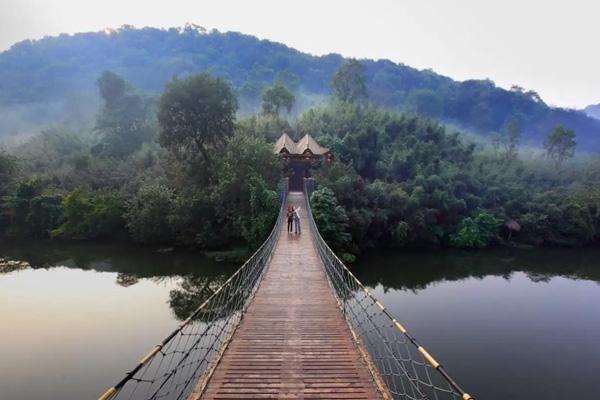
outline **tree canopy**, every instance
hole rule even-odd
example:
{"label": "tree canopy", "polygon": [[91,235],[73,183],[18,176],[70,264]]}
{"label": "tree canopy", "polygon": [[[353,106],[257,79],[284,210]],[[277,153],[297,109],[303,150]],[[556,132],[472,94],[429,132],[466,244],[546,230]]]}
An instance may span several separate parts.
{"label": "tree canopy", "polygon": [[283,85],[277,83],[269,88],[263,93],[262,100],[262,110],[263,114],[273,116],[279,118],[281,111],[285,110],[288,113],[290,113],[295,101],[294,95]]}
{"label": "tree canopy", "polygon": [[[186,76],[205,70],[228,81],[240,97],[240,109],[247,115],[261,110],[261,97],[264,90],[275,82],[282,84],[293,92],[297,100],[294,111],[303,111],[319,103],[330,93],[332,76],[348,60],[336,54],[313,56],[276,43],[233,32],[205,31],[193,25],[180,29],[174,28],[166,29],[122,27],[107,35],[103,32],[63,35],[18,43],[0,55],[0,135],[34,131],[68,119],[82,123],[96,116],[96,78],[106,70],[114,71],[145,93],[160,94],[173,76]],[[599,122],[580,111],[550,107],[533,91],[517,87],[506,90],[487,80],[469,80],[458,82],[429,70],[420,70],[386,60],[362,59],[369,100],[376,105],[392,110],[406,110],[454,124],[484,136],[501,130],[508,120],[515,117],[521,127],[521,144],[541,146],[550,130],[558,124],[577,132],[579,150],[600,151]]]}
{"label": "tree canopy", "polygon": [[145,142],[149,141],[153,135],[152,124],[151,105],[150,100],[138,93],[118,75],[106,70],[97,81],[100,93],[104,101],[104,105],[97,117],[95,130],[100,134],[100,140],[93,149],[94,154],[113,157],[122,157],[134,152]]}
{"label": "tree canopy", "polygon": [[561,126],[557,126],[548,136],[544,146],[548,158],[551,159],[559,166],[566,160],[573,157],[574,155],[576,143],[575,138],[575,132],[567,129]]}
{"label": "tree canopy", "polygon": [[[14,238],[47,238],[85,240],[127,238],[138,242],[221,250],[239,246],[251,251],[268,235],[277,214],[279,196],[276,190],[286,164],[273,153],[273,141],[285,130],[293,139],[308,131],[319,143],[331,149],[335,162],[314,164],[317,187],[311,198],[315,217],[325,239],[346,261],[372,248],[393,248],[447,246],[475,248],[515,242],[537,245],[572,246],[595,244],[600,240],[600,159],[593,155],[564,163],[573,153],[575,132],[559,127],[549,136],[547,151],[553,158],[540,157],[539,153],[519,150],[522,128],[518,119],[504,121],[497,149],[474,143],[469,137],[434,120],[414,113],[395,112],[368,102],[328,101],[292,119],[236,115],[236,94],[226,80],[204,73],[170,81],[156,109],[154,99],[113,73],[102,73],[98,86],[104,97],[95,126],[77,128],[67,123],[46,130],[13,150],[13,154],[0,152],[0,236]],[[148,136],[124,152],[111,152],[109,145],[96,152],[99,143],[112,143],[109,138],[128,139],[138,124],[128,124],[136,114],[139,121],[147,121]]]}
{"label": "tree canopy", "polygon": [[161,97],[158,113],[158,120],[160,127],[159,144],[180,155],[186,154],[193,157],[199,152],[206,163],[210,163],[212,158],[210,153],[213,149],[222,147],[233,134],[235,123],[235,116],[238,106],[237,100],[229,84],[224,80],[205,73],[201,73],[184,79],[175,79],[167,84],[165,92]]}
{"label": "tree canopy", "polygon": [[355,59],[350,59],[350,60],[342,64],[334,74],[331,80],[331,86],[334,97],[343,102],[356,103],[363,103],[368,99],[366,80],[366,74],[364,65],[359,61]]}

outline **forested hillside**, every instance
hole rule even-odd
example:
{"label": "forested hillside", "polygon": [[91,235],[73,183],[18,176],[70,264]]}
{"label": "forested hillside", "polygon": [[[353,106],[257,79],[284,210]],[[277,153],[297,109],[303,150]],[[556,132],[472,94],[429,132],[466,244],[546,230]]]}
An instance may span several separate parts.
{"label": "forested hillside", "polygon": [[600,104],[596,105],[591,105],[589,106],[584,110],[586,114],[590,117],[600,120]]}
{"label": "forested hillside", "polygon": [[284,131],[296,140],[310,131],[318,142],[332,150],[334,162],[313,164],[318,189],[310,196],[315,219],[323,236],[346,261],[372,248],[437,247],[481,248],[494,245],[582,246],[600,244],[600,154],[574,158],[577,134],[561,125],[546,133],[543,154],[520,151],[521,130],[517,121],[512,119],[489,146],[478,146],[460,133],[430,119],[384,109],[370,103],[365,67],[355,59],[342,64],[331,78],[331,94],[323,104],[300,113],[297,118],[288,119],[289,111],[295,107],[295,96],[281,84],[271,85],[262,96],[261,111],[251,116],[238,115],[238,97],[227,80],[205,73],[170,80],[159,97],[145,94],[114,72],[104,71],[96,80],[101,100],[93,126],[79,130],[59,123],[8,152],[0,150],[0,239],[131,240],[145,244],[177,246],[224,251],[240,248],[252,251],[268,236],[278,209],[277,182],[290,171],[288,162],[273,153],[273,141]]}
{"label": "forested hillside", "polygon": [[[341,56],[334,54],[318,57],[303,53],[280,44],[237,33],[207,32],[198,26],[188,26],[183,29],[162,29],[123,27],[115,31],[75,34],[20,42],[0,55],[0,136],[21,133],[32,127],[60,121],[93,119],[98,103],[95,84],[97,77],[107,69],[121,75],[135,86],[151,94],[162,92],[165,83],[174,76],[183,76],[204,71],[228,80],[238,95],[242,113],[257,111],[263,91],[274,82],[280,82],[296,93],[296,112],[318,103],[330,91],[330,78],[344,60]],[[516,119],[522,128],[522,141],[526,144],[541,145],[547,132],[558,124],[577,132],[578,150],[600,151],[600,122],[587,116],[583,112],[549,107],[535,92],[516,87],[505,91],[488,80],[473,80],[458,82],[428,70],[421,71],[385,60],[362,60],[366,70],[370,101],[378,105],[391,109],[411,112],[449,122],[485,136],[503,129],[508,121]]]}

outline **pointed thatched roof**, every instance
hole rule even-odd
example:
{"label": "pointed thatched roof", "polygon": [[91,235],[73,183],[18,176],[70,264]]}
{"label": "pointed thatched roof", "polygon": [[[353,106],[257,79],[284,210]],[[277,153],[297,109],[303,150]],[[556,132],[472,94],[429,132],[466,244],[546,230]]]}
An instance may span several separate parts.
{"label": "pointed thatched roof", "polygon": [[321,146],[307,133],[304,137],[299,140],[296,144],[296,149],[298,154],[302,154],[306,149],[310,150],[313,154],[318,155],[323,155],[329,152],[329,149]]}
{"label": "pointed thatched roof", "polygon": [[274,146],[275,150],[276,153],[280,153],[281,151],[285,149],[288,153],[294,153],[296,146],[295,142],[286,134],[288,133],[283,133],[280,137],[276,142]]}
{"label": "pointed thatched roof", "polygon": [[294,142],[286,133],[283,133],[274,145],[274,151],[278,154],[285,150],[290,154],[300,155],[304,153],[308,149],[313,155],[324,155],[329,153],[329,149],[321,146],[308,134],[304,135],[298,142]]}

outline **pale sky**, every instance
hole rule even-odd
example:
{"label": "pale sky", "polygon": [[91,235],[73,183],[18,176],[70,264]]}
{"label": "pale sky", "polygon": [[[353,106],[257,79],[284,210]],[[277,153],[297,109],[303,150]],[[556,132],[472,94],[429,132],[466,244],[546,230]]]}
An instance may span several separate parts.
{"label": "pale sky", "polygon": [[17,41],[62,33],[93,31],[124,25],[163,27],[181,26],[188,22],[223,31],[237,31],[280,42],[309,53],[320,55],[333,52],[359,58],[385,58],[421,69],[428,68],[458,80],[489,78],[506,89],[515,84],[537,91],[551,105],[579,108],[600,102],[600,0],[401,0],[295,0],[187,0],[0,0],[0,50],[7,49]]}

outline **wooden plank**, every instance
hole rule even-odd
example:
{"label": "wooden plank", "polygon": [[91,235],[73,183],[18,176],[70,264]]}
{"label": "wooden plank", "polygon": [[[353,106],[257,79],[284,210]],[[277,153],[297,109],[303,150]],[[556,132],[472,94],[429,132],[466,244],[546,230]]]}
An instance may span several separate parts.
{"label": "wooden plank", "polygon": [[203,392],[198,387],[189,399],[294,398],[376,399],[381,397],[344,321],[326,279],[321,262],[312,243],[302,193],[290,192],[287,203],[295,207],[301,206],[303,235],[288,234],[284,225],[267,271],[253,301]]}

